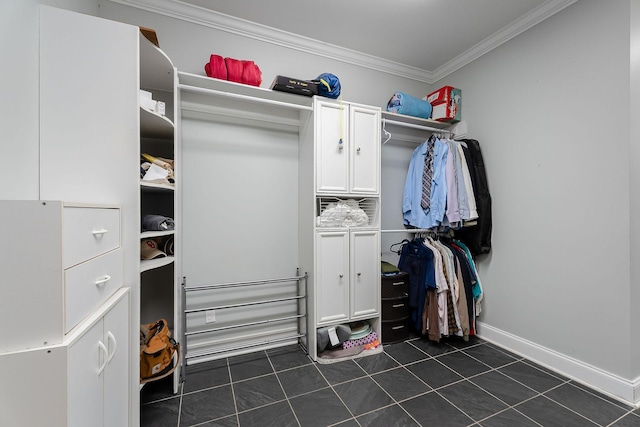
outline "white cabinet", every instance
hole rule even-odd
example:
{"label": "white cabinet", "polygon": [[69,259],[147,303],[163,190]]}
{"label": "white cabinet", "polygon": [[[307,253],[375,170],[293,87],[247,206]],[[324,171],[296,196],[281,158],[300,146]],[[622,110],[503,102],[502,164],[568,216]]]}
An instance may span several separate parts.
{"label": "white cabinet", "polygon": [[[101,425],[105,426],[128,426],[128,413],[121,409],[128,407],[129,371],[129,335],[130,327],[128,314],[130,309],[128,294],[124,294],[104,316],[100,318],[83,334],[69,345],[68,358],[69,373],[68,377],[69,409],[69,426]],[[103,420],[102,425],[96,420]]]}
{"label": "white cabinet", "polygon": [[379,194],[380,136],[380,109],[357,104],[342,102],[333,102],[316,98],[314,105],[315,110],[316,148],[316,190],[320,193],[348,193]]}
{"label": "white cabinet", "polygon": [[366,319],[379,314],[379,253],[379,233],[375,230],[345,230],[339,231],[318,232],[316,242],[317,264],[316,275],[317,313],[317,321],[318,325]]}
{"label": "white cabinet", "polygon": [[299,252],[301,272],[308,272],[307,319],[307,348],[312,359],[323,362],[317,348],[317,330],[322,327],[366,321],[376,333],[380,334],[380,226],[379,222],[380,188],[380,108],[316,97],[314,101],[314,111],[302,133],[299,157]]}
{"label": "white cabinet", "polygon": [[109,298],[104,305],[85,319],[74,332],[66,336],[64,341],[58,345],[0,354],[0,380],[4,386],[0,390],[0,410],[4,424],[19,427],[28,427],[43,425],[77,427],[94,426],[117,427],[129,425],[129,379],[130,325],[128,313],[130,309],[128,288],[122,288]]}
{"label": "white cabinet", "polygon": [[57,201],[0,201],[0,210],[4,218],[0,225],[0,232],[11,244],[0,247],[0,270],[7,285],[5,297],[0,304],[0,336],[4,337],[0,345],[0,352],[16,351],[61,343],[67,335],[87,316],[101,305],[122,285],[123,257],[120,242],[120,208],[115,206],[83,205],[70,204]]}

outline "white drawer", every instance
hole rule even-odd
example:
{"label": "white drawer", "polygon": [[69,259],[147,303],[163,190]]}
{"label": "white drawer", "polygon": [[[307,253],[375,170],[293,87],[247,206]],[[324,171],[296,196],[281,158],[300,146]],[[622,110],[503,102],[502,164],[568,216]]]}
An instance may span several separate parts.
{"label": "white drawer", "polygon": [[68,268],[107,252],[120,247],[120,210],[116,208],[100,208],[65,206],[63,212],[63,268]]}
{"label": "white drawer", "polygon": [[67,333],[96,308],[109,298],[114,292],[122,286],[123,274],[123,256],[121,248],[65,270],[65,334]]}

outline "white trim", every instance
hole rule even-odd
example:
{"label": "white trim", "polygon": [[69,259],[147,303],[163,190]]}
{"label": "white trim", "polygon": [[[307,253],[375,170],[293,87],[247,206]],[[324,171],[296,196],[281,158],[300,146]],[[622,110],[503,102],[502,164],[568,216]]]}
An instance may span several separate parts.
{"label": "white trim", "polygon": [[434,82],[443,78],[520,34],[541,22],[575,2],[577,0],[549,0],[537,8],[531,11],[475,45],[460,55],[446,63],[432,72]]}
{"label": "white trim", "polygon": [[577,0],[549,0],[542,5],[440,67],[434,71],[425,70],[359,52],[298,35],[186,3],[179,0],[109,0],[111,1],[189,22],[283,47],[319,56],[413,80],[430,84],[434,83],[493,49],[575,2]]}
{"label": "white trim", "polygon": [[614,374],[588,364],[512,334],[481,322],[477,322],[480,337],[499,346],[524,357],[574,380],[596,389],[628,405],[640,407],[640,378],[633,380],[624,379]]}

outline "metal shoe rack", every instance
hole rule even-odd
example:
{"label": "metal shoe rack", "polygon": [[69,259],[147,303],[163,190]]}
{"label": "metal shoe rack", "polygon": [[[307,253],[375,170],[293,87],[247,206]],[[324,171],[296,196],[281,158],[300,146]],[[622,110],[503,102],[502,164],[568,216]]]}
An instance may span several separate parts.
{"label": "metal shoe rack", "polygon": [[[272,344],[289,342],[295,339],[299,342],[301,338],[306,336],[304,321],[306,314],[307,282],[308,274],[301,275],[297,272],[295,277],[267,279],[262,280],[187,287],[185,278],[182,283],[182,305],[183,309],[182,318],[182,342],[184,354],[182,360],[182,382],[186,377],[186,366],[194,363],[196,359],[255,347],[266,346]],[[249,343],[204,351],[189,351],[188,339],[197,335],[206,334],[213,334],[231,329],[242,328],[279,322],[292,321],[298,319],[298,332],[287,336],[268,339],[259,339]],[[297,315],[274,316],[267,319],[230,324],[224,326],[209,328],[201,328],[194,330],[188,330],[187,316],[215,310],[225,310],[244,307],[248,308],[297,300]],[[231,288],[250,287],[254,288],[271,284],[297,282],[295,295],[261,299],[241,302],[233,304],[214,305],[205,307],[189,308],[189,296],[193,296],[199,292],[221,290]]]}

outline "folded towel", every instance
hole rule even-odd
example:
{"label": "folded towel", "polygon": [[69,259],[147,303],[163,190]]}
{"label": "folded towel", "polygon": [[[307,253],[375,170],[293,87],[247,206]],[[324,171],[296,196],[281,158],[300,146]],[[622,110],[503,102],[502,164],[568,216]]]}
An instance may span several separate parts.
{"label": "folded towel", "polygon": [[388,112],[396,113],[406,115],[428,119],[431,118],[432,106],[428,101],[413,97],[402,92],[396,92],[389,101],[386,108]]}

